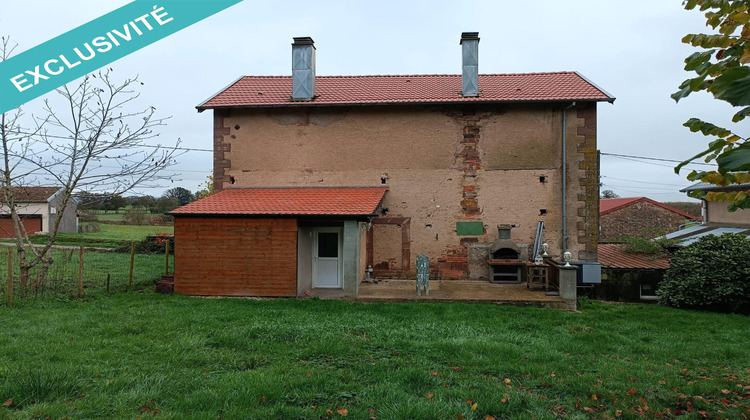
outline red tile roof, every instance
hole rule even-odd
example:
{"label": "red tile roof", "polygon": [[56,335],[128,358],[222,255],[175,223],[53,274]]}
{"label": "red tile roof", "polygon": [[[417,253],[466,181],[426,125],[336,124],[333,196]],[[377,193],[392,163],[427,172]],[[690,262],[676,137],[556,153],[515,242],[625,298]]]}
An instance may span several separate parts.
{"label": "red tile roof", "polygon": [[232,215],[322,215],[365,216],[375,214],[389,188],[382,187],[291,187],[289,188],[244,188],[228,189],[174,210],[170,214],[178,215],[201,214]]}
{"label": "red tile roof", "polygon": [[46,202],[62,188],[60,187],[33,187],[30,186],[26,187],[13,187],[13,194],[15,202]]}
{"label": "red tile roof", "polygon": [[632,197],[630,198],[620,198],[600,199],[600,215],[602,215],[620,209],[638,202],[647,202],[663,208],[681,215],[686,218],[694,220],[701,220],[702,217],[693,215],[667,205],[645,197]]}
{"label": "red tile roof", "polygon": [[628,253],[622,250],[622,245],[614,244],[598,244],[598,260],[603,267],[608,268],[652,269],[665,269],[669,268],[669,261],[666,259],[654,259],[654,256],[650,254],[632,253]]}
{"label": "red tile roof", "polygon": [[315,80],[315,98],[311,101],[291,101],[292,76],[244,76],[197,107],[199,111],[212,108],[335,105],[457,103],[472,102],[527,102],[550,101],[612,101],[616,100],[576,72],[558,72],[552,73],[502,74],[479,75],[480,97],[461,97],[461,75],[396,75],[374,76],[318,76]]}

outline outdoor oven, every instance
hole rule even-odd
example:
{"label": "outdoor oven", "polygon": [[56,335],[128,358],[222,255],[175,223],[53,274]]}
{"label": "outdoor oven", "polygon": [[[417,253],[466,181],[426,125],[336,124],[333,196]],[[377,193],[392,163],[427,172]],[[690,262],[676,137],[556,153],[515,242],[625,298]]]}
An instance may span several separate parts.
{"label": "outdoor oven", "polygon": [[489,253],[490,281],[494,283],[521,283],[524,279],[528,255],[528,245],[524,244],[516,244],[511,239],[511,230],[513,226],[509,225],[498,225],[498,240],[493,243]]}

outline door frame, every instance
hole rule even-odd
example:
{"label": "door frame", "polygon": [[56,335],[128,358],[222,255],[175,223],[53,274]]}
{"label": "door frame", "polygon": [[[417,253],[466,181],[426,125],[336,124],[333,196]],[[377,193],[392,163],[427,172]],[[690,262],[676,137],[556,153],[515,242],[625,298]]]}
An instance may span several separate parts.
{"label": "door frame", "polygon": [[[312,251],[312,270],[311,279],[313,288],[338,289],[343,289],[343,227],[317,227],[312,229],[313,236]],[[318,233],[333,232],[337,233],[338,241],[337,266],[338,266],[338,281],[336,286],[321,286],[317,284],[318,262]]]}

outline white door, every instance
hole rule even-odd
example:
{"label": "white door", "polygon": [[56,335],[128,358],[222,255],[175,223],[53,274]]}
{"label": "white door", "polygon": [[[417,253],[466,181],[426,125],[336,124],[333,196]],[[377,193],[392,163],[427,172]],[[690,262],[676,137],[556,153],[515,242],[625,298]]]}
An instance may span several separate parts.
{"label": "white door", "polygon": [[342,288],[342,267],[341,259],[342,249],[342,229],[338,228],[317,228],[313,230],[314,234],[313,253],[313,287],[318,288]]}

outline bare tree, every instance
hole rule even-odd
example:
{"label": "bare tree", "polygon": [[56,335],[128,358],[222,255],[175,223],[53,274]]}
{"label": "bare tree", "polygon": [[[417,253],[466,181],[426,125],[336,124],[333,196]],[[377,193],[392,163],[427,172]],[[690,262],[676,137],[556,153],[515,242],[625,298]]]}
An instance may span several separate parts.
{"label": "bare tree", "polygon": [[[46,99],[40,116],[33,117],[30,126],[24,126],[20,109],[0,117],[0,138],[4,156],[0,186],[0,203],[12,218],[22,286],[28,285],[30,270],[40,264],[33,285],[43,281],[52,263],[50,251],[56,239],[62,217],[55,218],[45,245],[33,248],[18,211],[13,187],[43,184],[62,187],[61,203],[57,213],[62,214],[73,198],[73,191],[80,190],[106,192],[110,194],[121,194],[145,183],[168,179],[161,171],[175,164],[177,146],[167,148],[146,142],[160,135],[153,130],[165,124],[165,118],[155,118],[155,110],[152,106],[140,111],[132,110],[139,95],[133,88],[143,84],[134,77],[117,83],[111,78],[112,68],[84,77],[77,86],[57,89],[57,97]],[[4,36],[0,45],[0,61],[8,60],[15,46]]]}
{"label": "bare tree", "polygon": [[611,190],[605,190],[601,191],[601,196],[600,198],[608,199],[613,198],[619,198],[620,196],[613,191]]}

